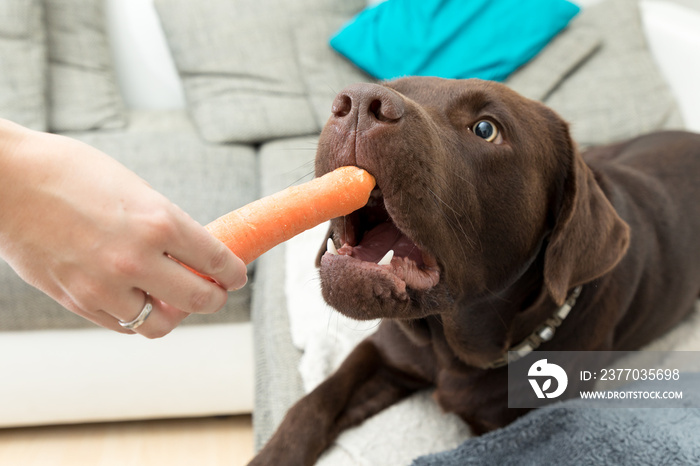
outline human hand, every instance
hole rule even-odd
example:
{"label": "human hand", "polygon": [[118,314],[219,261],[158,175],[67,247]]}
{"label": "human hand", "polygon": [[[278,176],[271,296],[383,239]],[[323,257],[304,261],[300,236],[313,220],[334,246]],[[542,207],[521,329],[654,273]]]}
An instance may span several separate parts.
{"label": "human hand", "polygon": [[[146,303],[146,292],[153,298],[153,312],[135,332],[153,339],[167,334],[190,313],[212,313],[224,306],[228,291],[242,287],[247,281],[245,264],[194,220],[132,172],[105,154],[90,146],[67,137],[32,131],[0,119],[0,254],[24,280],[43,291],[71,311],[104,327],[124,333],[135,333],[118,324],[133,320]],[[209,281],[189,271],[172,258],[215,280]]]}

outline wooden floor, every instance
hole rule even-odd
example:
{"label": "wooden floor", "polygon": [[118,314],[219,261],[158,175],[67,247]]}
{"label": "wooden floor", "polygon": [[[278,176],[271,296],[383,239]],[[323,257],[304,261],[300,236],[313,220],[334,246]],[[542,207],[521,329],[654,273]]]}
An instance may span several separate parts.
{"label": "wooden floor", "polygon": [[214,466],[220,465],[233,466],[245,465],[253,456],[253,437],[251,416],[233,416],[235,417],[114,423],[10,429],[0,429],[0,465],[25,466],[159,466],[197,465]]}

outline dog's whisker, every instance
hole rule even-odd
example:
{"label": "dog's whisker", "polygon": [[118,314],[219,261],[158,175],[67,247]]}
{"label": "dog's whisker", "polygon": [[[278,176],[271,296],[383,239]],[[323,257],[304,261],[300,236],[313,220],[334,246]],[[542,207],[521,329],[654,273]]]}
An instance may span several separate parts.
{"label": "dog's whisker", "polygon": [[[428,188],[428,190],[433,197],[442,205],[448,209],[455,216],[452,218],[444,212],[443,213],[444,217],[452,227],[456,226],[461,233],[463,238],[466,242],[472,246],[475,246],[474,240],[468,235],[463,226],[459,220],[459,213],[437,195],[432,189]],[[458,236],[457,234],[458,239],[463,239]],[[461,241],[458,242],[461,244]]]}
{"label": "dog's whisker", "polygon": [[453,224],[455,222],[440,210],[440,206],[437,201],[438,200],[432,199],[435,206],[442,214],[443,218],[445,218],[447,224],[457,240],[456,241],[460,248],[463,257],[466,262],[467,260],[467,255],[463,245],[461,241],[461,237]]}
{"label": "dog's whisker", "polygon": [[[328,83],[325,83],[324,85],[328,91],[330,91],[334,96],[338,94],[339,91],[338,91],[332,86]],[[330,101],[329,103],[329,108],[330,106]]]}
{"label": "dog's whisker", "polygon": [[[453,208],[445,203],[450,210],[456,215],[466,219],[470,226],[474,234],[473,237],[476,238],[479,244],[479,250],[483,252],[483,246],[480,237],[472,220],[469,214],[462,213],[461,215]],[[473,183],[463,177],[457,173],[453,174],[473,187]],[[441,174],[435,174],[446,184],[448,184],[446,178]]]}
{"label": "dog's whisker", "polygon": [[307,147],[291,147],[284,150],[287,152],[308,152],[312,151],[316,149],[316,146],[311,146]]}
{"label": "dog's whisker", "polygon": [[314,172],[312,171],[313,172],[308,172],[303,175],[299,177],[289,184],[286,186],[289,187],[295,185],[304,181],[309,181],[309,179],[313,178]]}
{"label": "dog's whisker", "polygon": [[476,188],[475,187],[474,183],[462,176],[458,173],[451,173],[455,176],[472,187],[472,188]]}
{"label": "dog's whisker", "polygon": [[[499,321],[502,325],[505,330],[509,328],[508,324],[499,311],[499,308],[494,304],[496,303],[491,303],[492,310],[496,315]],[[495,293],[487,287],[486,290],[489,295],[490,296],[502,302],[507,302],[507,300],[500,296]]]}
{"label": "dog's whisker", "polygon": [[[328,307],[328,321],[327,326],[326,335],[332,337],[336,343],[339,339],[340,330],[339,327],[339,320],[336,312],[332,308]],[[333,321],[335,322],[333,325]]]}

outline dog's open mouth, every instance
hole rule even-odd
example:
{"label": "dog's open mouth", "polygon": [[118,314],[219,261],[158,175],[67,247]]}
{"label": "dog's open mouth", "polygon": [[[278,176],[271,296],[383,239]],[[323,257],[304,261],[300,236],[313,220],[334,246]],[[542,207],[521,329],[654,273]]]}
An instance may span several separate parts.
{"label": "dog's open mouth", "polygon": [[427,290],[438,284],[440,277],[440,271],[435,257],[420,248],[408,235],[401,231],[387,211],[381,189],[375,187],[366,206],[341,219],[336,220],[334,237],[328,241],[327,251],[322,258],[322,265],[331,265],[332,262],[345,261],[342,266],[360,270],[367,279],[376,280],[375,286],[388,279],[393,284],[393,293],[405,293],[407,288],[418,290]]}

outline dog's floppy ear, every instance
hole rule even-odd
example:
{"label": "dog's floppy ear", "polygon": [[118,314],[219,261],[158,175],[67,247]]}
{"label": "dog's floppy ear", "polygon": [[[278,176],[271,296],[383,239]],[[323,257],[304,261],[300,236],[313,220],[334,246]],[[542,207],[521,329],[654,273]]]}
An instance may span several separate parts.
{"label": "dog's floppy ear", "polygon": [[597,278],[609,271],[622,259],[628,247],[630,235],[629,227],[619,216],[599,186],[592,171],[584,162],[580,155],[572,147],[571,152],[572,158],[564,188],[563,198],[559,214],[545,253],[544,272],[545,285],[554,301],[560,306],[564,303],[569,289]]}

